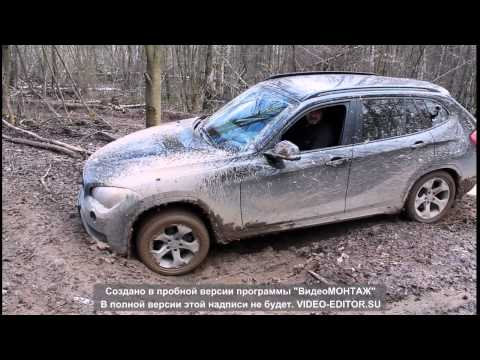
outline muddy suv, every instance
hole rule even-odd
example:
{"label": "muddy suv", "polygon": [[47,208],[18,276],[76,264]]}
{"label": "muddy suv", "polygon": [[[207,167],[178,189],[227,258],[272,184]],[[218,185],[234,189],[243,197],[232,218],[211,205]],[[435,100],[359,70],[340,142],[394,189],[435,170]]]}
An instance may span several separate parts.
{"label": "muddy suv", "polygon": [[85,165],[79,199],[79,209],[86,231],[97,240],[108,242],[115,252],[126,255],[135,254],[153,271],[166,275],[178,275],[194,270],[206,257],[212,242],[225,243],[250,236],[380,214],[404,211],[414,220],[430,224],[443,218],[454,202],[476,184],[476,120],[443,88],[428,82],[363,73],[316,72],[276,75],[250,88],[210,116],[188,119],[141,130],[113,142],[94,153]]}

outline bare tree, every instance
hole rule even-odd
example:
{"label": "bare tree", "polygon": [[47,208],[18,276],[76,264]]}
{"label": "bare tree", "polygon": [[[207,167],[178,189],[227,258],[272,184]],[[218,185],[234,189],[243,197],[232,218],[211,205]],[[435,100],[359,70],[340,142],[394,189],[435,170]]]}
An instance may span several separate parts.
{"label": "bare tree", "polygon": [[[225,45],[196,45],[168,45],[157,49],[161,55],[155,58],[155,46],[131,45],[57,45],[43,51],[39,45],[11,46],[10,63],[11,72],[10,89],[15,89],[10,96],[13,110],[35,91],[46,100],[52,95],[56,97],[56,103],[62,105],[60,101],[64,94],[66,108],[73,108],[70,99],[78,100],[88,109],[97,108],[94,102],[140,106],[148,100],[147,117],[161,119],[161,110],[195,113],[213,111],[250,86],[276,73],[296,71],[331,70],[368,72],[372,71],[380,75],[399,77],[411,77],[431,81],[445,88],[470,111],[476,112],[476,45]],[[14,76],[17,61],[18,65],[18,82]],[[146,86],[142,81],[144,73],[148,75]],[[26,84],[29,89],[31,83],[33,90],[26,90]],[[153,106],[158,106],[158,112]]]}
{"label": "bare tree", "polygon": [[161,49],[160,45],[145,45],[145,50],[147,62],[146,66],[145,79],[146,88],[145,86],[146,111],[146,127],[158,125],[161,123]]}
{"label": "bare tree", "polygon": [[13,124],[15,123],[15,118],[11,109],[10,96],[9,85],[10,87],[10,80],[11,68],[10,70],[11,58],[10,49],[9,45],[2,45],[2,117],[4,117]]}
{"label": "bare tree", "polygon": [[291,49],[290,64],[290,70],[291,72],[295,72],[297,71],[296,58],[296,45],[291,45]]}
{"label": "bare tree", "polygon": [[51,87],[53,88],[56,83],[57,83],[56,78],[57,80],[57,66],[56,55],[55,50],[53,46],[50,47],[51,51]]}

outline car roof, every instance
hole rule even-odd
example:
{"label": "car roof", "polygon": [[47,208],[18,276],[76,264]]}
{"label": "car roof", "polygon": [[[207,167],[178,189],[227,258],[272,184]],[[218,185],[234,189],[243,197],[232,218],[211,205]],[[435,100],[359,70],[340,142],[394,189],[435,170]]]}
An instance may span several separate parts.
{"label": "car roof", "polygon": [[305,73],[293,73],[274,75],[261,83],[271,87],[280,89],[298,100],[304,100],[331,92],[339,92],[365,90],[379,90],[383,89],[388,90],[397,89],[421,91],[432,93],[439,93],[445,95],[450,95],[447,90],[430,82],[405,78],[391,77],[381,76],[369,73],[335,72],[309,72]]}

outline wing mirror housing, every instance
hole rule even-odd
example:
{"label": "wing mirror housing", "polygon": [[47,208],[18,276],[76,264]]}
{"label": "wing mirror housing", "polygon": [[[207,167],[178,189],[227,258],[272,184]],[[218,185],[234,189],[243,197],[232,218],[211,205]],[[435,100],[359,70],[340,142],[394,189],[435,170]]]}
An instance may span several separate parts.
{"label": "wing mirror housing", "polygon": [[275,145],[274,149],[270,150],[264,152],[264,154],[268,159],[275,160],[284,160],[293,161],[301,159],[300,152],[298,146],[287,140],[283,140]]}

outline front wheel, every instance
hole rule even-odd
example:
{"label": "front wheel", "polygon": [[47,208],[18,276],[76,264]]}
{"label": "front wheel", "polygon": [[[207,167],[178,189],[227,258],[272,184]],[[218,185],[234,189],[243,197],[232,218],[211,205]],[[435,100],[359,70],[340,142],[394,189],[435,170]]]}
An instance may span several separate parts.
{"label": "front wheel", "polygon": [[208,253],[210,241],[208,231],[201,219],[197,216],[184,210],[166,210],[153,217],[148,218],[142,225],[138,233],[136,241],[138,254],[143,263],[153,271],[163,275],[181,275],[191,271],[199,265],[206,257]]}
{"label": "front wheel", "polygon": [[440,220],[446,216],[454,201],[456,193],[456,188],[455,183],[451,175],[444,171],[437,171],[426,175],[419,179],[412,188],[409,195],[406,206],[406,210],[409,217],[414,220],[425,223],[432,223]]}

